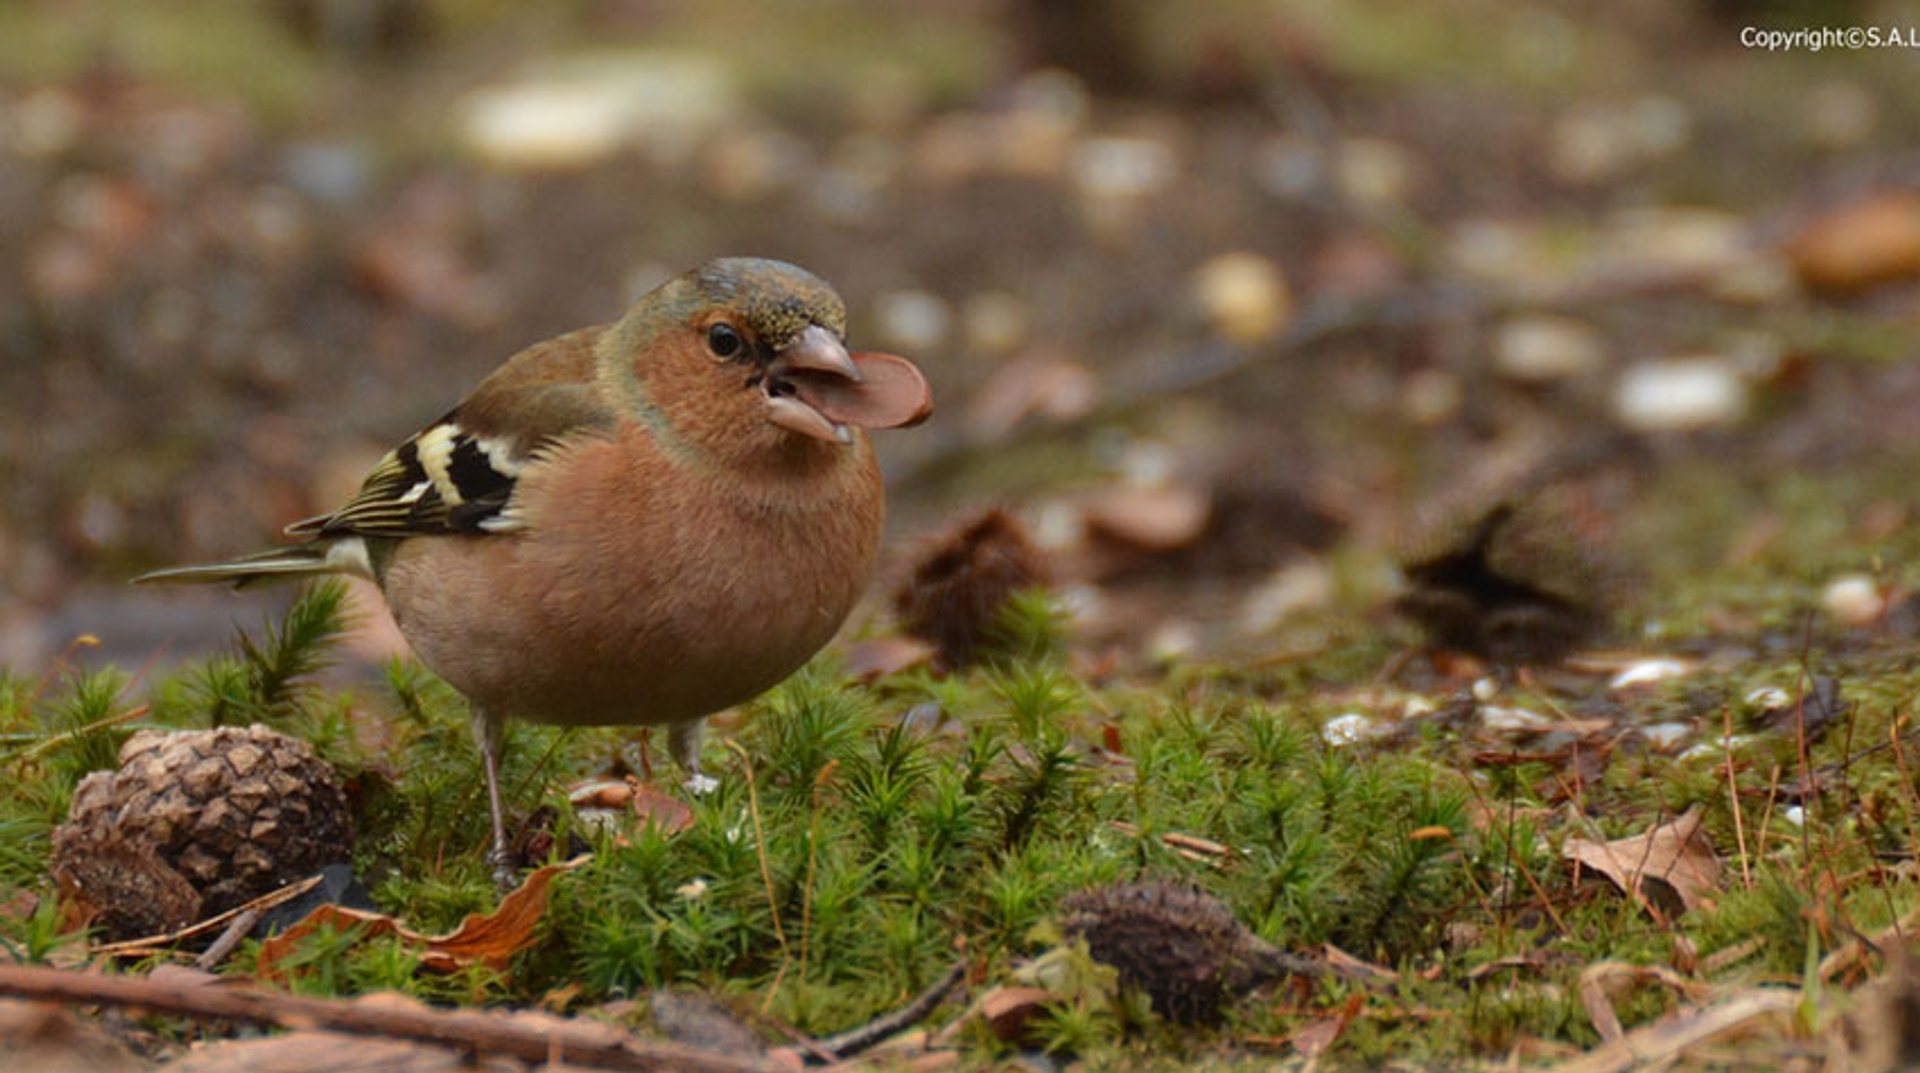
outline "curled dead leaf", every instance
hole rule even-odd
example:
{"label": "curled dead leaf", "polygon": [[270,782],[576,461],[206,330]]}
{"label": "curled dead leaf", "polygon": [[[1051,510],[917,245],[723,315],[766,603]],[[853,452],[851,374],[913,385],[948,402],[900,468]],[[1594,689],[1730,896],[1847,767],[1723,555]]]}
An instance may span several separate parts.
{"label": "curled dead leaf", "polygon": [[1167,486],[1155,488],[1118,487],[1097,495],[1085,504],[1084,515],[1089,529],[1135,547],[1150,551],[1171,551],[1188,545],[1199,539],[1206,527],[1212,502],[1204,491],[1187,486]]}
{"label": "curled dead leaf", "polygon": [[1606,1042],[1613,1043],[1626,1037],[1613,1005],[1613,994],[1631,986],[1640,986],[1650,982],[1659,982],[1690,998],[1701,998],[1711,990],[1707,984],[1687,978],[1669,967],[1658,965],[1639,965],[1611,960],[1591,964],[1580,973],[1578,988],[1579,997],[1596,1030]]}
{"label": "curled dead leaf", "polygon": [[633,785],[632,808],[637,818],[644,824],[650,823],[658,827],[662,834],[672,838],[693,826],[694,816],[691,806],[679,796],[659,789],[652,784],[642,782]]}
{"label": "curled dead leaf", "polygon": [[845,658],[846,669],[853,678],[865,684],[925,664],[938,650],[934,645],[916,638],[901,636],[884,636],[865,639],[849,646]]}
{"label": "curled dead leaf", "polygon": [[972,433],[983,440],[998,437],[1036,416],[1052,422],[1069,421],[1089,414],[1100,401],[1100,383],[1094,372],[1083,365],[1065,360],[1025,359],[1003,366],[982,384],[968,407],[965,420]]}
{"label": "curled dead leaf", "polygon": [[628,805],[634,799],[634,786],[624,779],[591,779],[575,785],[568,790],[569,801],[576,808],[592,808],[613,809]]}
{"label": "curled dead leaf", "polygon": [[1316,1058],[1325,1053],[1359,1014],[1364,1006],[1365,994],[1356,993],[1349,997],[1342,1007],[1331,1015],[1317,1020],[1293,1034],[1292,1041],[1295,1050],[1301,1055],[1310,1059]]}
{"label": "curled dead leaf", "polygon": [[1899,278],[1920,274],[1920,194],[1905,189],[1873,192],[1812,218],[1789,242],[1785,251],[1797,274],[1811,288],[1832,292],[1860,291]]}
{"label": "curled dead leaf", "polygon": [[1023,1037],[1031,1021],[1057,999],[1051,992],[1040,988],[1016,986],[1001,986],[990,991],[979,999],[979,1009],[996,1035],[1002,1040],[1017,1041]]}
{"label": "curled dead leaf", "polygon": [[1640,901],[1671,915],[1683,909],[1711,907],[1722,880],[1722,870],[1710,842],[1700,828],[1703,815],[1698,804],[1678,818],[1643,834],[1602,843],[1584,839],[1569,839],[1562,848],[1562,855],[1602,874]]}
{"label": "curled dead leaf", "polygon": [[281,964],[305,936],[326,925],[341,929],[363,927],[362,939],[395,934],[419,949],[425,967],[448,973],[478,963],[503,971],[513,955],[529,944],[548,904],[552,879],[585,863],[590,858],[584,856],[559,864],[545,866],[529,874],[518,889],[507,895],[492,914],[469,914],[453,932],[433,937],[414,932],[390,915],[324,904],[285,931],[262,942],[256,971],[262,978],[281,979]]}

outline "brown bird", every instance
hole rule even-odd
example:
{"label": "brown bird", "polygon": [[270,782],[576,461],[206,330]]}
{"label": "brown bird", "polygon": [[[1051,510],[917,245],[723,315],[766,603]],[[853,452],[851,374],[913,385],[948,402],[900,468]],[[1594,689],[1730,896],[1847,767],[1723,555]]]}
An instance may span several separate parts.
{"label": "brown bird", "polygon": [[885,510],[878,465],[864,429],[915,425],[931,412],[930,390],[918,369],[902,357],[847,351],[845,304],[828,284],[798,267],[767,259],[720,259],[676,277],[643,297],[617,324],[582,329],[527,348],[509,359],[454,409],[382,458],[346,506],[288,527],[308,541],[223,563],[161,570],[136,581],[246,582],[344,572],[373,579],[419,658],[468,697],[486,772],[496,879],[510,882],[497,772],[504,718],[565,725],[668,725],[670,750],[696,793],[715,785],[698,767],[702,717],[752,698],[794,672],[833,636],[870,579]]}

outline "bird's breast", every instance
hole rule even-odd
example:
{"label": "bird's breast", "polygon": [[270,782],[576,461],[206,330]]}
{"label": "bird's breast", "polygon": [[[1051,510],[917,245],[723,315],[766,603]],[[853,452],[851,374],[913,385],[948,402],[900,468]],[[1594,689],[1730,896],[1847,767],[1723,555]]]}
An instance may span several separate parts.
{"label": "bird's breast", "polygon": [[519,491],[529,524],[514,535],[410,539],[396,555],[386,587],[401,627],[424,660],[476,703],[505,715],[565,724],[662,723],[703,715],[752,698],[798,668],[833,636],[865,588],[878,549],[883,511],[878,473],[864,442],[848,465],[809,475],[801,487],[762,488],[751,477],[675,465],[644,447],[611,437],[573,446],[564,462],[523,476]]}

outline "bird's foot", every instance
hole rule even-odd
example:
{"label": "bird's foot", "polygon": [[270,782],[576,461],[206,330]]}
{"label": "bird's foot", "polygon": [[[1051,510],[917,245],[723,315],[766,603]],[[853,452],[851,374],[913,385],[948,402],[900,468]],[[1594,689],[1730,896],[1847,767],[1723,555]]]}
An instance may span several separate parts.
{"label": "bird's foot", "polygon": [[687,793],[694,796],[703,796],[718,789],[720,783],[717,779],[699,772],[695,772],[686,779],[683,786]]}
{"label": "bird's foot", "polygon": [[487,854],[487,862],[490,867],[494,883],[501,894],[505,895],[516,889],[519,884],[518,870],[514,867],[511,855],[505,847],[496,847]]}

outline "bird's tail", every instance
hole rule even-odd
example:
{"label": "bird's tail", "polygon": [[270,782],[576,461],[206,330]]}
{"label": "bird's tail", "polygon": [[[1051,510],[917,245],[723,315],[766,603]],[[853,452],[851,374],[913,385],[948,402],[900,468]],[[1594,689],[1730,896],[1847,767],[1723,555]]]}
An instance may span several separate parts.
{"label": "bird's tail", "polygon": [[258,552],[220,563],[191,565],[157,570],[134,578],[133,583],[232,583],[237,587],[266,582],[301,579],[328,573],[359,573],[372,576],[366,565],[366,548],[358,537],[339,540],[326,540]]}

